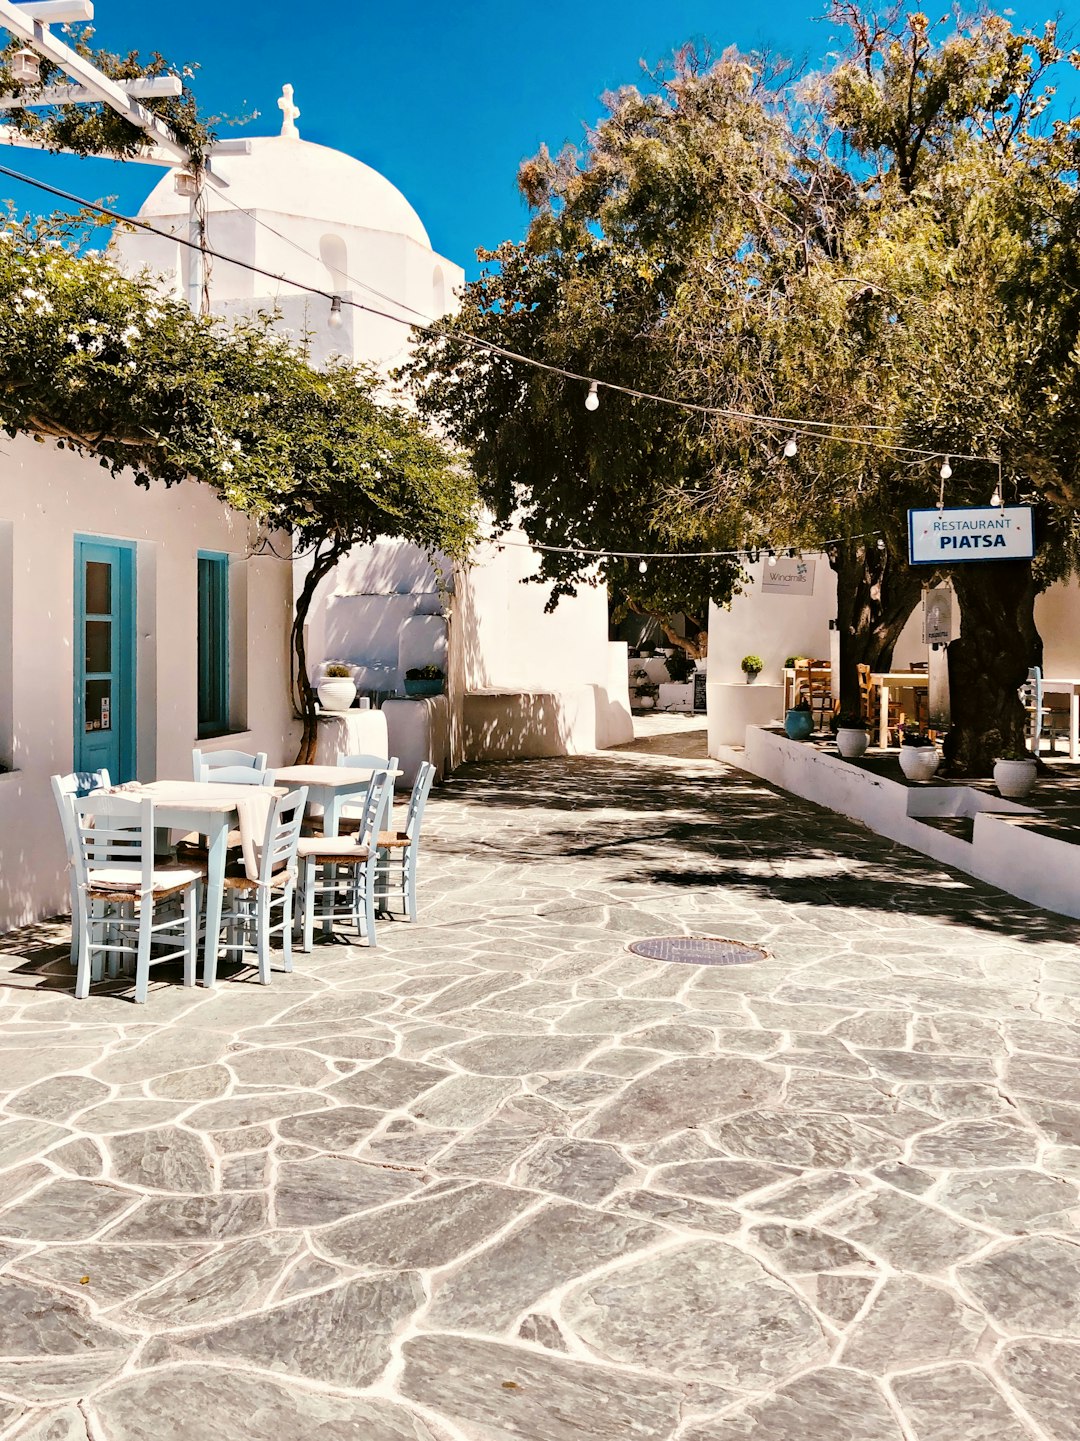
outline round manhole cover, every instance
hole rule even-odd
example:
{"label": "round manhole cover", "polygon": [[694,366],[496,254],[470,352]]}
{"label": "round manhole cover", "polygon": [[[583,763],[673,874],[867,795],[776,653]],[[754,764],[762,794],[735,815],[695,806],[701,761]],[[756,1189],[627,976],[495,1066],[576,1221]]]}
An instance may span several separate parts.
{"label": "round manhole cover", "polygon": [[739,941],[710,937],[677,936],[645,939],[631,943],[628,949],[634,954],[651,959],[693,965],[716,965],[720,966],[748,964],[764,959],[767,953],[762,949]]}

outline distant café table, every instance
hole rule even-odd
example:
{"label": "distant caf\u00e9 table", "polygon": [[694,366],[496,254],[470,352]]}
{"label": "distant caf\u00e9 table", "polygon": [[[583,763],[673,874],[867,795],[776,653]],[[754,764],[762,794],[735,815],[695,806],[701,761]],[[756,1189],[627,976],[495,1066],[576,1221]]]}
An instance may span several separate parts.
{"label": "distant caf\u00e9 table", "polygon": [[891,690],[918,689],[928,690],[929,678],[926,672],[897,671],[885,673],[871,673],[870,681],[879,688],[879,744],[882,749],[887,748],[889,731],[888,721]]}
{"label": "distant caf\u00e9 table", "polygon": [[124,794],[153,800],[155,826],[171,830],[194,831],[208,838],[203,985],[211,986],[215,983],[229,830],[251,825],[255,829],[259,822],[255,811],[266,805],[276,792],[270,788],[207,782],[161,780],[116,788]]}
{"label": "distant caf\u00e9 table", "polygon": [[[273,773],[275,785],[293,787],[304,786],[308,787],[308,803],[323,806],[323,833],[327,836],[337,836],[343,806],[365,792],[374,772],[373,768],[329,766],[313,764],[301,764],[274,769]],[[400,770],[389,770],[392,779],[401,774]]]}
{"label": "distant caf\u00e9 table", "polygon": [[1063,679],[1043,678],[1041,685],[1042,695],[1054,694],[1069,695],[1069,756],[1071,761],[1080,760],[1080,679]]}

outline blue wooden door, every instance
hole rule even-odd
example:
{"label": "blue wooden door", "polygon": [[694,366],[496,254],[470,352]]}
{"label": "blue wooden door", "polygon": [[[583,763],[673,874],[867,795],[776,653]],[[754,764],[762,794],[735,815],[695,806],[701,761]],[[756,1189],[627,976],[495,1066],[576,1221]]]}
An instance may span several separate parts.
{"label": "blue wooden door", "polygon": [[79,537],[75,542],[74,686],[74,767],[79,771],[107,769],[115,783],[135,778],[135,600],[134,545]]}

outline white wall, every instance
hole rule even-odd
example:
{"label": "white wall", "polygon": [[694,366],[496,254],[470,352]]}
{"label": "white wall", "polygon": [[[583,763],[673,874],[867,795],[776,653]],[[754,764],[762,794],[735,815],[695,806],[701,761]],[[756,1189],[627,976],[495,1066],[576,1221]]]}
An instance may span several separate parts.
{"label": "white wall", "polygon": [[[7,539],[11,564],[11,773],[0,776],[0,931],[66,907],[67,886],[60,826],[49,784],[50,774],[70,772],[73,762],[73,661],[74,535],[82,534],[137,543],[137,773],[141,779],[190,777],[191,749],[197,742],[197,551],[228,552],[233,559],[234,662],[231,676],[235,714],[247,719],[243,733],[208,743],[267,751],[272,765],[292,756],[297,734],[288,691],[288,637],[293,599],[287,537],[274,537],[280,556],[248,557],[247,520],[223,505],[210,489],[193,482],[170,488],[137,488],[128,474],[114,478],[92,461],[22,438],[7,443],[0,459],[0,541]],[[3,549],[0,545],[0,627],[5,622]],[[0,634],[0,688],[4,685],[5,635]]]}
{"label": "white wall", "polygon": [[522,543],[523,535],[513,531],[501,553],[489,545],[478,547],[472,567],[464,574],[460,608],[466,652],[466,682],[468,691],[494,688],[563,689],[608,682],[608,635],[607,588],[581,585],[575,597],[561,599],[552,614],[544,613],[552,584],[525,581],[537,570],[538,556]]}
{"label": "white wall", "polygon": [[793,655],[830,659],[830,621],[836,618],[837,580],[824,555],[816,556],[813,595],[763,592],[759,587],[763,574],[767,574],[767,563],[763,560],[753,570],[753,580],[743,593],[734,597],[728,610],[710,605],[708,677],[710,683],[735,683],[745,679],[739,663],[746,654],[757,654],[765,664],[760,678],[767,683],[779,683],[784,660]]}
{"label": "white wall", "polygon": [[1035,600],[1035,623],[1043,642],[1043,672],[1045,676],[1058,679],[1080,677],[1080,581],[1072,579],[1052,586]]}

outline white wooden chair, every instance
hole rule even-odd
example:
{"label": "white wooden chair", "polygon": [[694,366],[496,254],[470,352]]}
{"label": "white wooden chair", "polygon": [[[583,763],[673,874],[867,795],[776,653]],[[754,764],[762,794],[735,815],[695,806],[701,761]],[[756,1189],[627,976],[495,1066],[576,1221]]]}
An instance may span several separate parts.
{"label": "white wooden chair", "polygon": [[[393,772],[399,768],[399,760],[397,756],[386,757],[364,753],[356,753],[348,755],[339,756],[337,763],[339,767],[369,768],[374,771],[385,770]],[[338,826],[338,835],[355,835],[360,831],[363,815],[363,807],[344,805],[341,810]],[[391,794],[393,790],[394,778],[391,776]]]}
{"label": "white wooden chair", "polygon": [[[112,793],[73,798],[72,804],[75,841],[74,863],[78,890],[79,936],[75,995],[81,999],[88,994],[95,954],[126,955],[134,961],[136,1002],[146,1002],[150,964],[183,957],[185,985],[194,985],[197,944],[197,913],[196,888],[204,873],[197,867],[156,867],[154,852],[154,802]],[[183,900],[183,914],[158,920],[158,903],[178,896]],[[152,952],[155,943],[166,948]]]}
{"label": "white wooden chair", "polygon": [[387,909],[386,900],[392,890],[400,890],[405,915],[410,922],[416,920],[416,864],[422,818],[436,773],[436,766],[424,761],[419,767],[409,800],[404,830],[387,829],[378,834],[377,886],[380,908]]}
{"label": "white wooden chair", "polygon": [[[78,886],[75,870],[75,854],[77,842],[73,805],[74,799],[109,787],[111,783],[109,772],[103,769],[98,771],[52,775],[50,780],[60,817],[69,871],[72,937],[71,944],[71,965],[77,966],[79,950],[79,917]],[[100,980],[103,968],[99,957],[92,979]]]}
{"label": "white wooden chair", "polygon": [[195,747],[192,752],[193,777],[195,781],[259,785],[273,783],[267,768],[267,753],[262,752],[254,754],[232,750],[205,752]]}
{"label": "white wooden chair", "polygon": [[[243,864],[231,866],[225,875],[222,920],[227,940],[218,948],[222,953],[242,954],[254,949],[261,983],[270,984],[270,941],[275,934],[281,937],[283,970],[292,971],[291,951],[297,864],[297,850],[308,792],[304,786],[271,800],[262,844],[249,849],[245,844]],[[274,911],[280,910],[279,919],[274,919]]]}
{"label": "white wooden chair", "polygon": [[330,931],[334,917],[347,917],[364,936],[369,947],[376,946],[375,917],[377,848],[375,842],[388,817],[392,803],[393,779],[384,768],[374,773],[368,786],[355,835],[303,837],[299,845],[299,890],[296,925],[301,949],[311,951],[317,903],[324,930]]}

